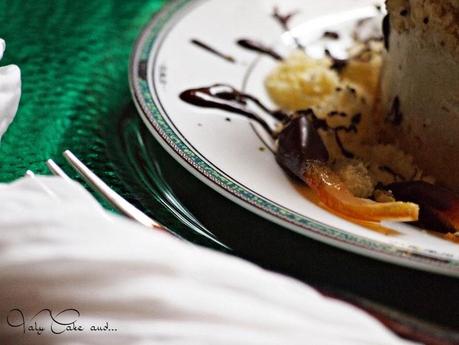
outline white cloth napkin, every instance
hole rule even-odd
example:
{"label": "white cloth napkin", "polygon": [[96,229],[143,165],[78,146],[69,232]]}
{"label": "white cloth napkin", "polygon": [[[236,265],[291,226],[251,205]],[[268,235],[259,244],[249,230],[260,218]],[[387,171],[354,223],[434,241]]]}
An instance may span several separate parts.
{"label": "white cloth napkin", "polygon": [[[21,78],[20,69],[15,65],[7,65],[9,66],[0,67],[0,139],[6,131],[13,120],[17,111],[21,94]],[[0,38],[0,60],[2,59],[6,46],[5,41]]]}
{"label": "white cloth napkin", "polygon": [[23,178],[12,184],[0,186],[0,344],[123,344],[167,344],[180,345],[207,344],[212,345],[233,344],[353,344],[412,344],[396,337],[370,316],[350,305],[324,297],[311,288],[295,280],[265,271],[245,261],[185,243],[166,234],[156,232],[104,211],[80,185],[57,178]]}

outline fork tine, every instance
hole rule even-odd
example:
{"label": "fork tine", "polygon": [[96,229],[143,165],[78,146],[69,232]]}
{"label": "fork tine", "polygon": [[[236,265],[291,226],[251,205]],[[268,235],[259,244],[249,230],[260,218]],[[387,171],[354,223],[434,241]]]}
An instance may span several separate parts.
{"label": "fork tine", "polygon": [[94,173],[85,165],[70,151],[66,150],[63,154],[68,162],[95,190],[105,197],[107,201],[111,203],[114,207],[127,216],[150,228],[154,228],[159,230],[168,231],[166,228],[139,210],[113,190]]}
{"label": "fork tine", "polygon": [[30,170],[27,170],[25,175],[30,178],[34,179],[35,183],[36,183],[50,196],[55,199],[59,199],[59,198],[51,189],[46,186],[43,182],[36,178],[36,176],[34,172]]}
{"label": "fork tine", "polygon": [[[65,181],[68,182],[73,182],[73,180],[64,172],[60,166],[51,159],[48,159],[46,163],[46,164],[48,168],[51,172],[52,174],[61,178]],[[55,198],[59,199],[59,197],[42,183],[37,179],[37,183],[38,181],[43,187],[47,189],[53,194],[54,194]],[[108,216],[106,212],[101,212],[101,213],[107,220],[112,221],[112,219]],[[32,176],[35,177],[35,175],[30,170],[27,172],[28,176]],[[99,210],[103,210],[102,206]],[[30,171],[32,175],[29,174]]]}
{"label": "fork tine", "polygon": [[46,163],[47,166],[51,172],[55,175],[63,178],[66,180],[71,180],[69,176],[51,159],[48,159]]}

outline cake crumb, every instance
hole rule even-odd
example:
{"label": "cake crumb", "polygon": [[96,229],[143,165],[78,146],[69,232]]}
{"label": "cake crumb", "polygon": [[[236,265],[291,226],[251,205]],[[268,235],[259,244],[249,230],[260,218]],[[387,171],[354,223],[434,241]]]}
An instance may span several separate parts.
{"label": "cake crumb", "polygon": [[376,189],[374,192],[373,197],[376,202],[384,203],[391,202],[395,202],[396,200],[393,195],[390,191],[380,189]]}
{"label": "cake crumb", "polygon": [[363,198],[368,198],[373,195],[373,192],[376,184],[370,175],[368,170],[362,161],[358,160],[341,160],[334,164],[334,170],[341,179],[349,189],[353,195]]}

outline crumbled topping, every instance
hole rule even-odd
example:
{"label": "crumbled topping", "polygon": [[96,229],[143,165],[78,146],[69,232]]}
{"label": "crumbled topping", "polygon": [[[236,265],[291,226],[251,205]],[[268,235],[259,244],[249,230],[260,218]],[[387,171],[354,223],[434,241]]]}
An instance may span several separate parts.
{"label": "crumbled topping", "polygon": [[368,170],[363,162],[359,160],[341,160],[335,163],[334,170],[349,189],[355,196],[363,198],[369,198],[373,193],[376,184],[374,180],[370,175]]}

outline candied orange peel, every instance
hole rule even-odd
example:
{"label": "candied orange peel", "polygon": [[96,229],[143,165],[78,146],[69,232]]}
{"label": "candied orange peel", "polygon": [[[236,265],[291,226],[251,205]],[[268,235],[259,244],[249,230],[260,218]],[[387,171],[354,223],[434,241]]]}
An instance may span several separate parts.
{"label": "candied orange peel", "polygon": [[304,180],[317,195],[320,201],[328,207],[344,215],[361,220],[372,221],[391,221],[408,222],[417,221],[419,217],[419,205],[409,202],[392,202],[380,203],[367,199],[355,197],[344,184],[341,180],[325,163],[318,161],[309,161],[305,166],[303,177]]}

